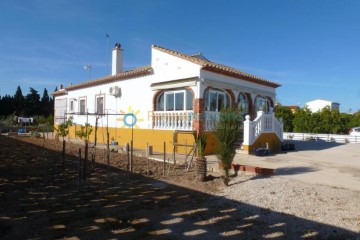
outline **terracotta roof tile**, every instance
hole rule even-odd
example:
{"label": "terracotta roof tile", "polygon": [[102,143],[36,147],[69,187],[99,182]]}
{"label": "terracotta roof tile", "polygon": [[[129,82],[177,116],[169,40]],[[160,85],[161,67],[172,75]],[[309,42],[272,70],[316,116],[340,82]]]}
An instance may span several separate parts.
{"label": "terracotta roof tile", "polygon": [[[137,68],[127,71],[119,73],[115,75],[111,75],[95,79],[81,83],[73,85],[68,86],[64,88],[66,91],[70,90],[74,90],[88,87],[93,86],[114,82],[115,81],[128,79],[130,78],[143,76],[147,75],[152,74],[153,71],[151,66],[149,65]],[[67,92],[63,91],[65,90],[60,90],[53,93],[51,94],[54,96],[61,95]]]}
{"label": "terracotta roof tile", "polygon": [[209,71],[217,73],[236,78],[268,86],[276,88],[282,85],[279,84],[262,78],[261,78],[251,74],[246,73],[237,69],[231,67],[216,63],[196,57],[198,55],[189,55],[169,49],[165,48],[155,45],[153,45],[153,48],[172,55],[175,56],[179,57],[197,64],[201,65],[203,70]]}

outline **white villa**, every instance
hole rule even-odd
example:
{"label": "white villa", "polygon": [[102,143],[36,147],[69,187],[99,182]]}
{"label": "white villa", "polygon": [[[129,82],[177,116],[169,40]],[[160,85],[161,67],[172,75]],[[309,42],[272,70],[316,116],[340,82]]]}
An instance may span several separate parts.
{"label": "white villa", "polygon": [[305,105],[310,111],[314,113],[322,110],[323,108],[328,107],[331,109],[329,110],[335,110],[339,111],[340,109],[340,104],[336,102],[328,101],[329,100],[315,99],[317,100],[310,101],[305,104]]}
{"label": "white villa", "polygon": [[[75,137],[75,130],[78,126],[88,123],[95,127],[97,117],[97,140],[106,142],[106,131],[110,132],[110,137],[121,145],[129,142],[133,139],[134,147],[145,149],[148,144],[154,147],[154,151],[162,149],[164,141],[168,152],[172,151],[174,142],[181,143],[189,143],[193,141],[192,135],[187,133],[194,131],[204,131],[209,135],[205,153],[213,153],[215,146],[215,141],[211,132],[221,109],[231,106],[239,108],[244,114],[248,115],[244,124],[244,136],[239,136],[243,141],[243,149],[248,152],[254,147],[267,145],[273,149],[279,149],[282,141],[282,123],[277,120],[272,112],[276,100],[276,90],[280,85],[276,83],[206,59],[202,54],[189,55],[155,45],[151,46],[151,65],[141,67],[123,72],[123,50],[119,44],[115,44],[112,54],[112,75],[61,88],[53,94],[55,101],[55,124],[59,124],[71,116],[76,124],[70,131],[70,137]],[[94,139],[94,130],[89,141]]]}

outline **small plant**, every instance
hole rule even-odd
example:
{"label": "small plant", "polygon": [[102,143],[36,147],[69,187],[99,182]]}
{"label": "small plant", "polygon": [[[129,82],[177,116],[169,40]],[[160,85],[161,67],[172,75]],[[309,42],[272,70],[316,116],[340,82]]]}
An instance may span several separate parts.
{"label": "small plant", "polygon": [[85,126],[81,125],[80,126],[80,130],[78,131],[76,131],[75,135],[86,142],[90,141],[89,140],[89,137],[93,130],[91,125],[88,123],[86,123]]}
{"label": "small plant", "polygon": [[69,132],[69,129],[73,124],[72,118],[69,118],[68,120],[64,122],[59,124],[57,128],[55,126],[54,129],[57,133],[58,136],[63,138],[63,141],[65,137],[68,136]]}
{"label": "small plant", "polygon": [[57,129],[55,126],[54,129],[57,133],[56,135],[62,137],[62,168],[64,172],[65,166],[65,151],[66,153],[65,146],[65,137],[68,136],[69,132],[69,129],[73,124],[72,118],[69,118],[68,120],[64,122],[59,124]]}
{"label": "small plant", "polygon": [[269,155],[269,149],[265,148],[255,148],[254,151],[254,155],[257,156],[264,156]]}
{"label": "small plant", "polygon": [[34,132],[33,131],[31,135],[36,138],[40,138],[41,136],[41,134],[39,132],[35,131]]}
{"label": "small plant", "polygon": [[206,134],[204,133],[197,133],[195,134],[194,132],[194,138],[197,150],[197,156],[201,157],[203,156],[206,145]]}
{"label": "small plant", "polygon": [[196,161],[196,169],[197,177],[199,181],[205,181],[207,173],[207,164],[206,159],[204,156],[204,152],[206,145],[206,134],[202,132],[203,133],[194,133],[194,138],[196,146],[196,156],[197,154]]}

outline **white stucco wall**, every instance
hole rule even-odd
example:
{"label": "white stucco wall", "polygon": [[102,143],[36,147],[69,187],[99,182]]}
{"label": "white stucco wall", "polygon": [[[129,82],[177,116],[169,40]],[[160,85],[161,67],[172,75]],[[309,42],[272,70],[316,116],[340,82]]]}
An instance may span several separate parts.
{"label": "white stucco wall", "polygon": [[319,99],[311,101],[310,101],[305,104],[306,107],[312,112],[316,112],[320,111],[324,108],[326,107],[330,107],[331,110],[340,110],[339,107],[339,103],[337,103],[325,100]]}
{"label": "white stucco wall", "polygon": [[[151,76],[147,76],[141,77],[118,81],[111,83],[70,91],[68,93],[66,97],[68,100],[68,112],[70,112],[70,103],[71,99],[75,99],[75,112],[80,112],[79,103],[81,98],[86,97],[86,106],[89,113],[95,113],[96,101],[96,95],[104,95],[105,113],[114,114],[119,114],[134,113],[138,119],[136,126],[142,128],[146,128],[149,126],[148,115],[149,111],[152,111],[152,102],[153,92],[150,88],[150,82]],[[104,116],[99,120],[99,124],[106,126],[107,121],[109,127],[121,127],[124,125],[122,120],[125,116],[109,116],[108,119]],[[121,97],[116,97],[109,94],[109,88],[116,86],[121,87]],[[87,120],[86,116],[73,115],[75,123],[84,125]],[[88,116],[88,121],[91,125],[95,125],[95,116]],[[57,99],[65,98],[65,96],[55,98]]]}
{"label": "white stucco wall", "polygon": [[154,73],[154,77],[152,81],[155,83],[158,82],[162,82],[171,80],[191,78],[194,77],[199,77],[201,65],[196,64],[188,61],[174,56],[153,48],[152,47],[152,52],[151,65],[153,69]]}
{"label": "white stucco wall", "polygon": [[276,97],[276,89],[271,87],[258,84],[236,78],[230,77],[215,73],[202,70],[200,77],[204,83],[202,88],[200,94],[203,95],[204,91],[208,85],[218,86],[221,89],[232,89],[237,102],[237,97],[240,92],[246,92],[251,94],[253,100],[254,102],[255,97],[259,95],[266,97],[271,97],[275,105]]}

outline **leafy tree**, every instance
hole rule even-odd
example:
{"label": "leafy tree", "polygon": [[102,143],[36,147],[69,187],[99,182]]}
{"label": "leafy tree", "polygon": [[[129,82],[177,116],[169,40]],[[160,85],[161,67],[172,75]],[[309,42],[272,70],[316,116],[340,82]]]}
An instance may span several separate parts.
{"label": "leafy tree", "polygon": [[360,111],[358,111],[358,112],[354,114],[350,122],[349,129],[353,127],[355,127],[360,126]]}
{"label": "leafy tree", "polygon": [[285,106],[277,105],[275,108],[275,114],[276,118],[282,118],[283,122],[284,130],[286,132],[292,132],[294,127],[293,125],[294,115],[290,108]]}
{"label": "leafy tree", "polygon": [[61,136],[64,142],[66,135],[67,137],[69,133],[69,129],[73,124],[73,123],[72,119],[68,119],[68,120],[64,122],[59,124],[57,128],[55,126],[54,129],[57,133],[60,138]]}
{"label": "leafy tree", "polygon": [[81,125],[80,126],[80,130],[76,131],[75,135],[78,136],[78,137],[86,142],[90,141],[89,140],[89,137],[93,130],[91,125],[88,123],[86,123],[85,126]]}
{"label": "leafy tree", "polygon": [[303,108],[294,113],[293,125],[294,127],[294,132],[310,132],[308,131],[312,128],[311,125],[311,111],[307,108]]}
{"label": "leafy tree", "polygon": [[353,117],[352,115],[345,113],[340,113],[340,127],[338,133],[340,133],[347,134],[349,129],[351,128],[351,121]]}

